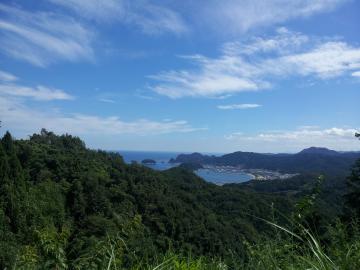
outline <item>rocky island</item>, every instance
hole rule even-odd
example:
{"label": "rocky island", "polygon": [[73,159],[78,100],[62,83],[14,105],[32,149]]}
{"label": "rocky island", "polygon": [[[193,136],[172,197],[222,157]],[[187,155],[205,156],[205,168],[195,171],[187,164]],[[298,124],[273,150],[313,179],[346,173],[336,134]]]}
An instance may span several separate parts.
{"label": "rocky island", "polygon": [[145,159],[140,163],[147,165],[155,165],[156,163],[156,161],[152,159]]}

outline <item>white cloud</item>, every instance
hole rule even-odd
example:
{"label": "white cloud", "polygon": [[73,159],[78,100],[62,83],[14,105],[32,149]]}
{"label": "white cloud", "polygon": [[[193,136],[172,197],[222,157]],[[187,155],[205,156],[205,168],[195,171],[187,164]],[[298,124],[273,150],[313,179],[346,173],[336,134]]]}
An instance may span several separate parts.
{"label": "white cloud", "polygon": [[51,2],[74,11],[78,15],[90,20],[94,20],[100,23],[122,23],[136,26],[147,34],[160,34],[166,32],[180,34],[188,31],[187,27],[181,16],[170,8],[164,6],[156,5],[147,1],[139,0],[95,0],[91,1],[85,0],[50,0]]}
{"label": "white cloud", "polygon": [[76,14],[91,20],[94,20],[98,22],[106,22],[106,23],[121,19],[124,15],[125,9],[124,1],[114,0],[48,0],[51,2],[69,9],[73,10]]}
{"label": "white cloud", "polygon": [[62,90],[41,86],[41,85],[34,88],[15,84],[0,84],[0,96],[4,96],[4,95],[8,96],[21,97],[26,97],[41,101],[60,100],[70,100],[75,98],[73,97]]}
{"label": "white cloud", "polygon": [[7,97],[20,98],[30,98],[39,101],[62,100],[71,100],[75,98],[61,89],[51,88],[39,85],[35,87],[24,86],[14,82],[20,79],[14,75],[0,70],[0,97],[9,98]]}
{"label": "white cloud", "polygon": [[[49,0],[54,4],[74,11],[78,20],[65,14],[59,9],[54,9],[55,12],[41,11],[27,11],[15,5],[0,4],[0,48],[2,52],[12,57],[23,60],[40,67],[45,67],[60,60],[73,62],[86,61],[94,61],[95,57],[94,49],[95,43],[95,36],[94,25],[89,23],[92,19],[100,23],[118,23],[125,25],[135,26],[146,34],[160,34],[166,32],[181,34],[187,32],[188,28],[179,14],[168,8],[142,1],[112,0],[96,0],[92,1],[76,0]],[[87,20],[79,20],[83,17]]]}
{"label": "white cloud", "polygon": [[133,23],[139,26],[145,33],[152,34],[159,34],[163,32],[168,32],[178,34],[180,34],[188,32],[188,29],[185,23],[182,19],[179,14],[170,9],[164,7],[152,5],[147,4],[143,6],[138,12],[133,12],[128,15],[128,20]]}
{"label": "white cloud", "polygon": [[[87,135],[91,134],[96,136],[105,135],[119,135],[124,134],[147,135],[152,135],[172,133],[183,133],[204,130],[204,128],[194,128],[188,122],[183,120],[155,121],[144,119],[139,119],[132,121],[124,121],[115,116],[103,117],[78,113],[66,114],[58,109],[51,110],[47,109],[46,112],[27,106],[27,100],[32,99],[39,101],[64,100],[70,100],[75,98],[62,90],[42,86],[32,87],[24,86],[13,83],[0,83],[0,120],[4,125],[4,127],[24,136],[36,132],[42,128],[45,128],[60,133],[72,133],[78,135]],[[114,102],[113,100],[104,98],[99,101],[111,103]]]}
{"label": "white cloud", "polygon": [[254,28],[269,26],[297,18],[303,18],[311,16],[318,13],[330,11],[334,9],[347,1],[348,0],[293,0],[289,1],[283,0],[269,0],[265,1],[261,0],[232,0],[224,1],[210,0],[205,3],[207,4],[196,9],[197,13],[193,15],[200,22],[201,26],[211,26],[217,31],[223,33],[242,33]]}
{"label": "white cloud", "polygon": [[10,73],[3,71],[0,70],[0,81],[8,82],[12,82],[17,80],[18,78],[14,75]]}
{"label": "white cloud", "polygon": [[[346,128],[336,127],[321,129],[315,126],[304,126],[294,130],[265,132],[254,135],[247,135],[238,132],[225,136],[226,139],[231,141],[239,147],[243,149],[249,149],[263,151],[298,151],[304,148],[314,146],[325,147],[338,150],[347,150],[349,151],[359,149],[359,143],[354,136],[356,132],[360,132],[358,128]],[[264,149],[259,149],[260,147]]]}
{"label": "white cloud", "polygon": [[29,12],[16,7],[0,4],[0,13],[1,17],[0,24],[0,47],[3,52],[15,58],[21,59],[37,66],[44,67],[56,61],[63,60],[72,61],[93,60],[94,56],[92,45],[93,33],[87,29],[81,24],[72,18],[48,12]]}
{"label": "white cloud", "polygon": [[224,45],[223,50],[225,54],[234,55],[251,55],[257,53],[261,53],[276,52],[282,54],[292,52],[298,49],[303,45],[309,42],[309,37],[301,33],[297,32],[293,32],[284,27],[281,27],[276,30],[276,35],[268,37],[253,37],[247,42],[229,42]]}
{"label": "white cloud", "polygon": [[204,31],[204,29],[213,30],[223,33],[242,33],[256,27],[269,26],[296,18],[303,18],[316,14],[333,10],[348,0],[294,0],[290,1],[280,0],[229,0],[225,1],[211,0],[207,0],[205,5],[203,1],[183,1],[179,4],[173,1],[126,0],[48,0],[48,1],[72,11],[83,18],[100,23],[114,23],[118,22],[136,26],[146,33],[150,34],[168,32],[179,34],[189,31],[188,27],[183,18],[185,18],[193,24],[193,27],[199,26],[199,31]]}
{"label": "white cloud", "polygon": [[344,72],[353,70],[360,67],[360,47],[353,47],[343,42],[338,42],[334,41],[324,43],[317,46],[313,49],[307,52],[285,56],[277,60],[277,64],[283,64],[283,68],[292,73],[298,73],[301,75],[315,75],[322,78],[335,77],[343,74]]}
{"label": "white cloud", "polygon": [[106,103],[115,103],[115,101],[111,99],[105,98],[100,98],[99,101]]}
{"label": "white cloud", "polygon": [[218,105],[217,108],[223,110],[230,110],[245,109],[249,109],[261,107],[263,105],[255,104],[233,104],[229,105]]}
{"label": "white cloud", "polygon": [[356,71],[351,74],[353,77],[360,77],[360,71]]}
{"label": "white cloud", "polygon": [[161,81],[162,83],[151,88],[157,93],[172,98],[179,98],[189,96],[214,97],[244,91],[255,91],[259,89],[258,83],[246,78],[239,78],[230,74],[221,73],[221,71],[211,70],[201,70],[198,74],[185,71],[174,71],[166,72],[153,76],[148,76],[153,79]]}
{"label": "white cloud", "polygon": [[212,58],[200,55],[181,56],[186,60],[191,62],[195,67],[184,70],[176,70],[164,71],[148,77],[157,82],[150,88],[157,93],[172,98],[179,98],[187,96],[198,97],[215,97],[247,91],[257,91],[269,88],[274,84],[271,80],[293,76],[310,76],[320,79],[326,79],[338,77],[359,69],[360,65],[360,47],[355,47],[338,40],[323,40],[316,38],[311,38],[300,33],[293,32],[281,27],[273,37],[255,37],[248,41],[227,43],[223,47],[220,56],[216,58]]}

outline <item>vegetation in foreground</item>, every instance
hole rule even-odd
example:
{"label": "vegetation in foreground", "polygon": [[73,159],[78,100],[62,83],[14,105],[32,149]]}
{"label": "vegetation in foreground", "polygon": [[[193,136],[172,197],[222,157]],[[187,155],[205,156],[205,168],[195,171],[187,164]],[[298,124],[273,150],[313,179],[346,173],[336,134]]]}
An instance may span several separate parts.
{"label": "vegetation in foreground", "polygon": [[15,140],[7,132],[0,142],[0,269],[360,269],[360,234],[356,220],[359,216],[360,162],[356,164],[349,178],[344,211],[340,214],[324,215],[321,178],[310,190],[293,195],[285,192],[280,194],[258,193],[246,188],[220,187],[204,182],[186,169],[178,168],[163,172],[156,172],[139,165],[126,165],[118,154],[88,150],[80,139],[67,135],[58,136],[42,129],[41,134],[35,134],[28,140]]}

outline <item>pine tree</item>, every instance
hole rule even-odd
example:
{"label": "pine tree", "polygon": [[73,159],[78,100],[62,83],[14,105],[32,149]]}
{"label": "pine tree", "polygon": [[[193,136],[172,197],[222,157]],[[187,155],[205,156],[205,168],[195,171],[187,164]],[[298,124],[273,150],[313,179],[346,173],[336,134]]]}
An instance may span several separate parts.
{"label": "pine tree", "polygon": [[5,160],[7,168],[5,168],[4,173],[1,180],[0,195],[3,209],[6,215],[9,219],[12,232],[16,233],[24,229],[25,229],[25,205],[24,205],[26,194],[25,180],[22,168],[18,158],[16,154],[16,151],[12,137],[10,133],[7,131],[1,141],[3,147],[5,151],[6,156]]}

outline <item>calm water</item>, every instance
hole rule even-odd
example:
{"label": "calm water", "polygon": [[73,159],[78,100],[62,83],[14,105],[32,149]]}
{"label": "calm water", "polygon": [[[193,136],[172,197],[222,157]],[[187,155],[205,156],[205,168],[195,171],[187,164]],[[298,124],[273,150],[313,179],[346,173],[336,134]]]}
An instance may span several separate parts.
{"label": "calm water", "polygon": [[[152,165],[146,165],[146,166],[155,170],[166,170],[178,165],[179,164],[171,164],[167,162],[172,158],[174,158],[181,153],[175,152],[155,152],[129,151],[118,151],[123,157],[126,163],[130,163],[134,161],[141,163],[142,160],[147,159],[152,159],[156,161],[156,164]],[[252,179],[252,176],[248,174],[240,172],[218,171],[213,169],[205,168],[204,169],[200,169],[194,172],[199,176],[202,177],[204,180],[220,185],[227,183],[240,183],[248,181]]]}
{"label": "calm water", "polygon": [[152,165],[149,164],[145,166],[147,166],[153,169],[158,170],[165,170],[170,168],[176,166],[176,165],[168,163],[168,161],[172,158],[176,158],[176,156],[181,153],[173,152],[157,152],[143,151],[145,152],[137,151],[119,151],[119,152],[123,157],[126,163],[130,163],[133,161],[140,163],[145,159],[152,159],[156,161],[156,164]]}
{"label": "calm water", "polygon": [[240,183],[248,181],[253,179],[253,176],[239,171],[235,172],[221,171],[217,171],[213,169],[203,168],[205,169],[200,169],[194,172],[196,173],[196,174],[206,180],[206,181],[214,183],[220,185],[228,183]]}

